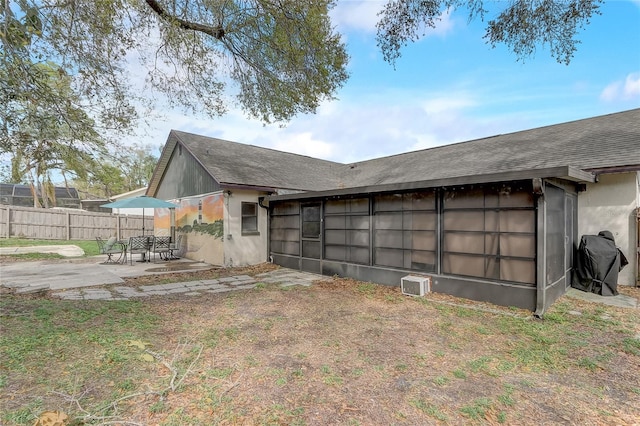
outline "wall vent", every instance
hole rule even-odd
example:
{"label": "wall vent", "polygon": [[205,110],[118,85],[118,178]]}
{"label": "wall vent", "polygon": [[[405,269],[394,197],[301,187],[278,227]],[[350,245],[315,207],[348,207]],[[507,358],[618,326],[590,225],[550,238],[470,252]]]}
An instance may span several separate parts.
{"label": "wall vent", "polygon": [[423,296],[430,291],[431,283],[431,277],[425,277],[409,275],[401,278],[401,285],[402,293],[406,295],[417,296]]}

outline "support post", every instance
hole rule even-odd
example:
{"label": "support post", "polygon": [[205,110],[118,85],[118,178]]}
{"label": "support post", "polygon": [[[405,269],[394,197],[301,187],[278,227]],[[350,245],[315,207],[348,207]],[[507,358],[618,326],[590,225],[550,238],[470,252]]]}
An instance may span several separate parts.
{"label": "support post", "polygon": [[535,197],[537,221],[536,240],[537,275],[536,284],[536,309],[533,315],[541,319],[545,311],[546,307],[546,239],[546,203],[543,195],[539,195]]}

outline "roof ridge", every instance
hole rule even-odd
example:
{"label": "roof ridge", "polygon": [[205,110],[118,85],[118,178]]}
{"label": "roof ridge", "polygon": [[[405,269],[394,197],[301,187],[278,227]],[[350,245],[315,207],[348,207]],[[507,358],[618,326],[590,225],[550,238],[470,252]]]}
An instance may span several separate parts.
{"label": "roof ridge", "polygon": [[281,150],[273,148],[240,142],[209,136],[194,133],[173,129],[169,132],[173,132],[178,138],[182,144],[186,141],[180,138],[179,134],[189,135],[194,136],[200,138],[208,139],[231,144],[240,145],[253,148],[275,152],[280,154],[284,154],[293,156],[302,157],[316,161],[320,161],[333,164],[340,166],[345,166],[346,164],[302,154],[295,153]]}
{"label": "roof ridge", "polygon": [[522,133],[527,133],[548,128],[569,125],[584,121],[591,121],[595,119],[601,119],[615,115],[629,113],[633,111],[640,111],[640,108],[632,108],[632,109],[596,116],[577,119],[570,121],[552,124],[548,124],[542,126],[505,133],[501,133],[469,140],[447,143],[437,146],[399,153],[350,163],[349,166],[358,165],[371,162],[420,153],[428,151],[433,151],[450,148],[456,146],[478,142],[500,137],[506,137]]}

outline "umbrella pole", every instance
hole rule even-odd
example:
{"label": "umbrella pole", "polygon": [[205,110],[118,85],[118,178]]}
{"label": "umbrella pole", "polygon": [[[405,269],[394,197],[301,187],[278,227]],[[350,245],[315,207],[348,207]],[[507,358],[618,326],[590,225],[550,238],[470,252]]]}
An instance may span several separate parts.
{"label": "umbrella pole", "polygon": [[169,209],[170,213],[170,232],[171,242],[175,244],[176,238],[175,215],[175,208],[171,208]]}

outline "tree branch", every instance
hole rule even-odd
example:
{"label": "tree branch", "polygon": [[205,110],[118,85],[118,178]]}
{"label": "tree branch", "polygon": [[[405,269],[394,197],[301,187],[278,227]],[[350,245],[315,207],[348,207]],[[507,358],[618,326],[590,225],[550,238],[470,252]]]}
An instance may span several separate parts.
{"label": "tree branch", "polygon": [[180,28],[187,30],[191,30],[203,33],[211,36],[221,41],[225,34],[225,32],[221,25],[214,27],[184,20],[170,14],[155,0],[145,0],[148,6],[159,16],[166,21],[175,22],[178,24]]}

